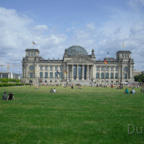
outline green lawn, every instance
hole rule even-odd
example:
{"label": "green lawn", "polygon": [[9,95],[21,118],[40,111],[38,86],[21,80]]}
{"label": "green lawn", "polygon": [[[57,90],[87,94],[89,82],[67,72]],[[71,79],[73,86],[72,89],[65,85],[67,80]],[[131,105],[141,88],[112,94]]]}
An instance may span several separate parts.
{"label": "green lawn", "polygon": [[[73,89],[60,87],[56,87],[58,93],[49,93],[51,87],[41,87],[38,89],[34,89],[34,87],[25,86],[21,87],[6,87],[0,88],[0,93],[1,97],[4,91],[8,92],[12,91],[14,95],[16,100],[10,101],[4,101],[0,100],[0,144],[144,144],[144,93],[140,93],[140,89],[136,89],[137,93],[133,95],[134,94],[123,94],[123,90],[112,88],[108,88],[82,87],[82,89]],[[137,134],[136,129],[133,134],[128,134],[128,124],[132,124],[137,127],[139,131],[143,128],[142,134]],[[131,126],[130,131],[134,130]]]}

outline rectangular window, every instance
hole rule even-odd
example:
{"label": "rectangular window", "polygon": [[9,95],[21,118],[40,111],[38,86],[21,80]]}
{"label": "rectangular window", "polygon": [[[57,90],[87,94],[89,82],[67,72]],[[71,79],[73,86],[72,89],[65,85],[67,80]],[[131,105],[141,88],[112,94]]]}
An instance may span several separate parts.
{"label": "rectangular window", "polygon": [[101,73],[101,79],[104,79],[104,73]]}
{"label": "rectangular window", "polygon": [[127,74],[125,72],[124,77],[126,80],[127,78]]}
{"label": "rectangular window", "polygon": [[118,67],[115,67],[115,70],[118,71]]}
{"label": "rectangular window", "polygon": [[111,73],[111,79],[113,79],[113,73]]}
{"label": "rectangular window", "polygon": [[115,77],[117,80],[118,76],[118,73],[115,73]]}
{"label": "rectangular window", "polygon": [[43,72],[40,72],[40,78],[43,78]]}
{"label": "rectangular window", "polygon": [[55,70],[57,71],[57,66],[55,66]]}
{"label": "rectangular window", "polygon": [[96,73],[96,78],[99,79],[99,73]]}
{"label": "rectangular window", "polygon": [[60,77],[62,80],[63,76],[63,73],[61,71],[60,73]]}
{"label": "rectangular window", "polygon": [[48,78],[48,72],[45,72],[45,78]]}
{"label": "rectangular window", "polygon": [[51,72],[53,69],[53,67],[51,65],[50,68]]}
{"label": "rectangular window", "polygon": [[40,66],[40,70],[42,70],[42,66]]}
{"label": "rectangular window", "polygon": [[101,67],[101,71],[103,71],[103,67]]}
{"label": "rectangular window", "polygon": [[97,71],[99,71],[99,67],[97,67]]}
{"label": "rectangular window", "polygon": [[50,78],[53,78],[53,72],[50,72]]}
{"label": "rectangular window", "polygon": [[108,71],[108,67],[106,67],[105,70]]}
{"label": "rectangular window", "polygon": [[113,69],[113,67],[111,67],[111,72]]}
{"label": "rectangular window", "polygon": [[58,74],[59,73],[55,72],[55,78],[58,78]]}
{"label": "rectangular window", "polygon": [[30,73],[30,78],[33,78],[33,73]]}
{"label": "rectangular window", "polygon": [[107,80],[109,77],[109,73],[106,73],[105,76]]}
{"label": "rectangular window", "polygon": [[63,67],[61,65],[60,68],[61,72],[63,69]]}
{"label": "rectangular window", "polygon": [[47,66],[45,66],[45,70],[48,70]]}

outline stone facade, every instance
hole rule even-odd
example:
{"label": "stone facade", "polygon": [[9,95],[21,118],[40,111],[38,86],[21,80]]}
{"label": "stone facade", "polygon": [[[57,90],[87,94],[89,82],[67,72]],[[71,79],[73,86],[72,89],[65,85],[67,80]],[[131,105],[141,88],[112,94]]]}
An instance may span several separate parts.
{"label": "stone facade", "polygon": [[40,83],[56,84],[68,81],[72,83],[90,84],[91,82],[95,82],[100,84],[122,82],[120,83],[129,82],[133,82],[134,80],[134,76],[133,71],[134,63],[132,58],[131,57],[131,52],[129,51],[118,51],[116,54],[116,59],[114,58],[104,58],[107,62],[107,64],[105,64],[104,60],[96,60],[95,53],[94,55],[94,50],[92,50],[91,55],[88,55],[87,51],[83,48],[79,46],[73,46],[65,50],[62,60],[51,60],[47,59],[47,60],[39,56],[39,52],[40,53],[38,49],[27,49],[25,50],[26,54],[22,61],[22,70],[23,76],[22,81],[26,83],[32,82],[37,84]]}

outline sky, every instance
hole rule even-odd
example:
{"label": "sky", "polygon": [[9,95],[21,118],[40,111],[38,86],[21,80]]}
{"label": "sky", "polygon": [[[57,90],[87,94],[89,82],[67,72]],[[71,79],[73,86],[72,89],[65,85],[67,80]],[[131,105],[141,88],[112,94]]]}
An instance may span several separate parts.
{"label": "sky", "polygon": [[[121,1],[113,0],[23,0],[0,0],[0,65],[11,65],[9,72],[22,73],[22,58],[25,57],[25,50],[28,48],[36,48],[40,50],[40,56],[46,59],[62,59],[65,49],[73,45],[79,45],[86,49],[89,55],[91,54],[91,50],[94,49],[96,60],[102,60],[106,57],[112,57],[116,58],[116,52],[120,50],[128,50],[132,52],[132,57],[135,63],[134,68],[138,71],[144,71],[144,65],[143,61],[144,51],[144,0],[119,0]],[[0,67],[0,71],[7,71],[7,66]],[[35,45],[32,44],[33,40],[37,44]],[[123,42],[125,46],[123,48]],[[106,54],[109,52],[109,55]]]}

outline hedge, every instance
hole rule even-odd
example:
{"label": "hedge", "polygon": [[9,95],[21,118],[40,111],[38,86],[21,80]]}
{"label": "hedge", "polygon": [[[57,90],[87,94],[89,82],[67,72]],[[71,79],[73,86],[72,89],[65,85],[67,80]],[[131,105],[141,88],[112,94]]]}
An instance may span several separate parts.
{"label": "hedge", "polygon": [[18,79],[3,78],[0,78],[0,82],[5,83],[12,82],[16,82],[17,83],[22,81]]}
{"label": "hedge", "polygon": [[[0,83],[0,87],[15,86],[23,86],[25,84],[23,83]],[[27,82],[25,85],[29,85]]]}

